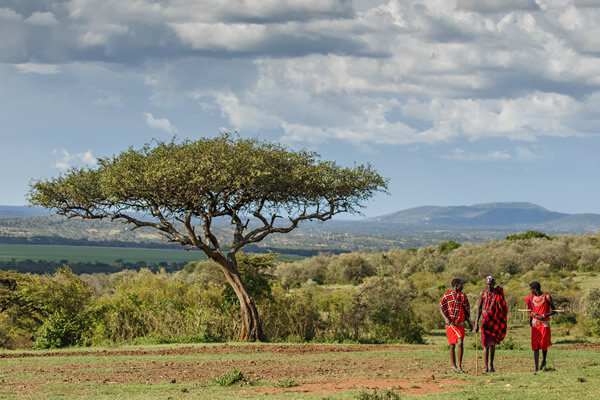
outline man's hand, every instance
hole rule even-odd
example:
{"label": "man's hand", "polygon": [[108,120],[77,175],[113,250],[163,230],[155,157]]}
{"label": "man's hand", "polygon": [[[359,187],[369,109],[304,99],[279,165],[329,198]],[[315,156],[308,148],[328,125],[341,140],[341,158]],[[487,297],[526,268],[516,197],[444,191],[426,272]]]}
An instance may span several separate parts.
{"label": "man's hand", "polygon": [[479,329],[479,325],[477,322],[475,325],[475,333],[478,333]]}

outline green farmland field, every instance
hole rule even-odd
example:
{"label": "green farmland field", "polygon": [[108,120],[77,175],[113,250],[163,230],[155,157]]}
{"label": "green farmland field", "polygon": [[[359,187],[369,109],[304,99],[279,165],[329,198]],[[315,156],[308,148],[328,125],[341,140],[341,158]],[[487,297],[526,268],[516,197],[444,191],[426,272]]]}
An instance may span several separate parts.
{"label": "green farmland field", "polygon": [[47,245],[5,244],[0,244],[0,261],[21,260],[45,260],[57,262],[64,260],[71,262],[97,262],[110,264],[125,263],[134,263],[143,261],[151,265],[166,262],[170,263],[195,261],[205,259],[205,255],[199,251],[191,251],[163,249],[135,248],[101,247],[81,246]]}

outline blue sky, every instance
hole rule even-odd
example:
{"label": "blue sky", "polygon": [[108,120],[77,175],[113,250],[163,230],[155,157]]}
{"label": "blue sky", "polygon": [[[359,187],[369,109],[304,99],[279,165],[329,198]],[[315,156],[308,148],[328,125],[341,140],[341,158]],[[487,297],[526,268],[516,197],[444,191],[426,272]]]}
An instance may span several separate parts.
{"label": "blue sky", "polygon": [[390,195],[377,195],[364,210],[364,216],[375,216],[422,205],[465,205],[501,201],[528,201],[552,210],[571,213],[600,213],[598,174],[600,167],[600,0],[433,0],[411,1],[329,0],[135,0],[1,0],[0,5],[0,161],[1,177],[0,205],[22,205],[31,179],[56,176],[71,166],[94,165],[95,160],[156,139],[193,138],[237,130],[242,137],[257,136],[298,148],[309,148],[344,165],[369,162],[390,181]]}

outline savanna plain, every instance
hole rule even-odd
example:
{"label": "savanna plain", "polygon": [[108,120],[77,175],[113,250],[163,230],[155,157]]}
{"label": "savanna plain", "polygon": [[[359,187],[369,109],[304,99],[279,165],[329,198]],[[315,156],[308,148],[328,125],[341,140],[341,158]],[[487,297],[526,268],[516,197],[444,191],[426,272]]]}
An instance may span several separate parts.
{"label": "savanna plain", "polygon": [[66,398],[99,399],[385,399],[406,398],[440,399],[450,397],[462,399],[592,399],[600,397],[600,342],[570,337],[567,329],[557,329],[547,368],[537,373],[533,370],[532,352],[529,348],[529,326],[517,325],[509,328],[506,348],[497,350],[496,361],[497,373],[481,374],[482,350],[478,349],[478,373],[475,364],[475,334],[468,333],[465,341],[464,374],[452,373],[444,332],[436,330],[425,337],[426,344],[415,345],[393,344],[242,344],[238,343],[100,347],[63,349],[50,351],[3,351],[0,355],[0,399],[57,399]]}

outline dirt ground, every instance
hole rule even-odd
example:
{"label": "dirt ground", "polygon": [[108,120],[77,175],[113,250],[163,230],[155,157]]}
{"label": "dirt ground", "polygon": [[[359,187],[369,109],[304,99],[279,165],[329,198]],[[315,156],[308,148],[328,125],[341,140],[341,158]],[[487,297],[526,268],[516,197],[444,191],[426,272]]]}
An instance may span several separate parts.
{"label": "dirt ground", "polygon": [[[435,362],[424,364],[423,360],[409,356],[413,351],[431,348],[426,346],[421,347],[393,345],[226,345],[196,346],[156,350],[120,350],[23,353],[0,354],[0,358],[72,357],[88,356],[85,362],[62,363],[58,365],[42,366],[33,364],[18,367],[19,372],[31,376],[48,376],[63,377],[65,383],[89,382],[109,385],[130,384],[187,383],[194,386],[210,386],[214,377],[221,376],[235,368],[255,382],[274,382],[293,379],[298,386],[283,388],[242,385],[237,389],[242,393],[277,393],[290,392],[323,394],[355,390],[380,390],[391,388],[401,393],[420,394],[448,391],[469,383],[458,375],[452,374],[446,366]],[[193,356],[197,354],[217,354],[223,357],[217,361],[199,360],[194,362],[182,361],[166,361],[164,356]],[[43,381],[28,380],[27,382],[13,382],[13,388],[18,392],[25,393],[35,391]],[[109,368],[99,360],[109,356],[130,356],[136,359],[131,361],[112,363]],[[260,354],[260,360],[231,358],[241,354]],[[365,357],[364,352],[378,352],[382,356]],[[344,357],[327,357],[332,353],[347,353]]]}
{"label": "dirt ground", "polygon": [[[431,346],[375,345],[285,345],[259,344],[237,345],[204,345],[152,350],[128,350],[31,352],[0,354],[0,359],[64,357],[60,363],[24,363],[9,367],[8,373],[36,378],[18,382],[3,382],[3,386],[22,394],[36,392],[49,376],[66,384],[83,382],[110,385],[184,383],[194,387],[206,387],[213,384],[213,378],[223,375],[235,368],[256,383],[269,382],[265,385],[241,385],[234,389],[247,394],[292,392],[322,394],[358,390],[372,391],[392,388],[397,392],[417,395],[451,390],[473,383],[466,378],[475,372],[474,360],[465,359],[463,364],[469,375],[456,374],[451,371],[448,362],[423,358],[423,352],[414,357],[410,354],[420,350],[432,350]],[[525,370],[530,367],[531,360],[517,358],[505,353],[496,363],[504,370],[511,371]],[[559,346],[564,350],[584,348],[594,352],[600,351],[600,344],[588,345]],[[279,388],[274,383],[291,379],[299,386]],[[107,365],[102,358],[124,356],[126,361],[115,361]],[[68,358],[85,356],[70,363]],[[206,357],[202,355],[215,355],[218,357]]]}

